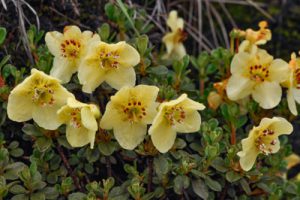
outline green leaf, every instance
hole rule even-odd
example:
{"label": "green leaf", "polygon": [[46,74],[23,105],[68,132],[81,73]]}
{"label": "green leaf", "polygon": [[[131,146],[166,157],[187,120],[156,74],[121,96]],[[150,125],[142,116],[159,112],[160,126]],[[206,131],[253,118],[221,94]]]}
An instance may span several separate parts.
{"label": "green leaf", "polygon": [[144,55],[147,49],[148,45],[148,40],[149,40],[147,35],[141,35],[143,36],[139,36],[137,40],[137,46],[138,50],[142,56]]}
{"label": "green leaf", "polygon": [[7,33],[6,29],[4,27],[0,27],[0,45],[2,45],[4,43]]}
{"label": "green leaf", "polygon": [[251,194],[251,190],[249,185],[245,178],[242,178],[240,181],[240,183],[243,189],[246,193],[247,195]]}
{"label": "green leaf", "polygon": [[196,180],[193,180],[192,183],[192,187],[194,192],[200,197],[205,200],[208,199],[209,194],[208,189],[204,182],[200,179]]}
{"label": "green leaf", "polygon": [[7,55],[3,58],[2,59],[0,62],[0,71],[2,67],[10,60],[11,56],[9,55]]}
{"label": "green leaf", "polygon": [[44,137],[40,137],[36,140],[35,144],[39,151],[41,152],[45,152],[51,145],[52,144],[52,140],[49,138]]}
{"label": "green leaf", "polygon": [[116,1],[120,8],[123,13],[126,17],[133,29],[136,35],[139,36],[139,33],[135,27],[134,23],[132,19],[129,15],[127,11],[127,9],[123,2],[121,1],[123,0],[116,0]]}
{"label": "green leaf", "polygon": [[116,143],[112,142],[112,141],[108,142],[100,142],[98,146],[99,151],[104,155],[106,156],[110,156],[117,148],[117,147]]}
{"label": "green leaf", "polygon": [[168,70],[169,71],[167,67],[162,65],[158,66],[152,67],[147,68],[147,72],[152,74],[157,75],[159,76],[168,74]]}
{"label": "green leaf", "polygon": [[180,176],[176,176],[174,180],[174,188],[173,188],[176,194],[182,194],[183,190],[188,188],[190,184],[189,178],[187,176],[183,175],[178,175]]}
{"label": "green leaf", "polygon": [[211,166],[217,170],[218,171],[223,173],[227,171],[228,170],[225,166],[225,162],[221,157],[217,157],[212,161]]}
{"label": "green leaf", "polygon": [[110,28],[109,24],[105,23],[103,23],[99,29],[98,27],[98,32],[102,41],[107,41],[110,35]]}
{"label": "green leaf", "polygon": [[31,200],[45,200],[46,198],[45,199],[45,194],[44,194],[40,192],[39,193],[35,193],[31,194],[30,199]]}
{"label": "green leaf", "polygon": [[85,198],[86,196],[86,194],[80,192],[76,192],[74,193],[73,193],[68,196],[68,200],[81,200]]}
{"label": "green leaf", "polygon": [[156,173],[160,178],[163,175],[167,174],[169,170],[169,163],[167,159],[163,156],[161,154],[161,156],[154,158],[154,168]]}
{"label": "green leaf", "polygon": [[23,194],[27,192],[27,191],[23,186],[19,185],[16,185],[12,186],[9,190],[11,193],[16,194]]}
{"label": "green leaf", "polygon": [[30,124],[25,124],[22,129],[23,132],[28,135],[33,136],[37,136],[35,137],[42,136],[43,136],[43,134],[39,128],[34,125]]}
{"label": "green leaf", "polygon": [[14,157],[19,157],[23,155],[24,153],[23,149],[21,148],[16,148],[10,151],[10,155]]}
{"label": "green leaf", "polygon": [[238,181],[240,179],[241,179],[242,176],[239,174],[233,171],[230,171],[226,173],[226,180],[230,182],[231,183]]}
{"label": "green leaf", "polygon": [[14,196],[10,199],[13,200],[29,200],[29,199],[28,195],[23,194],[19,194]]}
{"label": "green leaf", "polygon": [[2,71],[2,75],[5,79],[9,77],[11,75],[14,77],[16,77],[17,73],[17,68],[14,66],[10,64],[6,64],[3,68]]}
{"label": "green leaf", "polygon": [[213,180],[209,177],[206,177],[205,180],[205,182],[210,189],[214,191],[219,192],[222,190],[222,187],[218,181]]}

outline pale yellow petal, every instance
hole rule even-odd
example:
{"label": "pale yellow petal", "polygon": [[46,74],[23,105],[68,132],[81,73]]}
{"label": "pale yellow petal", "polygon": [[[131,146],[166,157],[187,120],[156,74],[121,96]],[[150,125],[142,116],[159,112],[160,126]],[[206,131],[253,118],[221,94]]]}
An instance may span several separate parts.
{"label": "pale yellow petal", "polygon": [[96,132],[94,131],[89,130],[83,127],[79,128],[75,128],[72,126],[67,125],[66,132],[66,136],[67,140],[72,147],[81,147],[86,145],[90,143],[90,147],[93,148],[94,146],[95,136]]}
{"label": "pale yellow petal", "polygon": [[278,82],[268,82],[266,81],[256,85],[252,93],[252,96],[255,101],[258,102],[261,107],[265,109],[269,109],[273,108],[278,105],[281,99],[282,94],[282,90]]}
{"label": "pale yellow petal", "polygon": [[295,100],[293,95],[292,90],[289,89],[287,92],[287,97],[288,107],[292,114],[296,116],[297,116],[298,113]]}
{"label": "pale yellow petal", "polygon": [[117,90],[118,90],[125,86],[133,87],[134,86],[136,81],[136,77],[135,70],[132,68],[120,68],[118,69],[113,69],[106,73],[105,76],[105,81],[113,88]]}
{"label": "pale yellow petal", "polygon": [[162,120],[157,120],[158,123],[153,124],[150,128],[149,130],[149,134],[151,137],[152,142],[156,149],[162,153],[165,153],[171,149],[174,143],[176,138],[176,134],[175,130],[172,129],[172,127]]}
{"label": "pale yellow petal", "polygon": [[143,85],[136,85],[138,86],[134,87],[134,92],[135,94],[137,99],[141,99],[142,100],[144,104],[148,105],[154,103],[156,100],[159,90],[159,88],[155,86]]}
{"label": "pale yellow petal", "polygon": [[100,127],[103,129],[108,129],[106,130],[114,129],[112,128],[116,125],[114,124],[119,124],[121,122],[120,115],[116,109],[114,107],[112,102],[110,101],[106,106],[105,112],[101,119],[100,123]]}
{"label": "pale yellow petal", "polygon": [[242,99],[250,95],[252,91],[255,84],[254,82],[249,79],[242,77],[244,76],[233,75],[229,78],[228,83],[226,89],[227,94],[229,99],[234,101],[237,100]]}
{"label": "pale yellow petal", "polygon": [[168,33],[163,37],[162,41],[165,43],[168,56],[170,56],[171,53],[175,47],[175,43],[174,42],[176,34],[177,33]]}
{"label": "pale yellow petal", "polygon": [[140,56],[137,50],[130,45],[124,42],[119,42],[118,44],[117,42],[119,55],[118,61],[121,67],[133,67],[139,63],[140,61]]}
{"label": "pale yellow petal", "polygon": [[253,150],[245,152],[243,151],[238,153],[238,154],[240,157],[240,162],[241,168],[245,171],[249,171],[253,166],[259,153],[259,151],[257,151],[254,147]]}
{"label": "pale yellow petal", "polygon": [[296,102],[299,103],[300,103],[300,89],[296,88],[292,88],[291,91],[292,89],[293,96]]}
{"label": "pale yellow petal", "polygon": [[66,83],[69,82],[72,76],[77,70],[76,62],[71,61],[63,57],[59,56],[54,58],[53,65],[50,72],[50,75],[60,80],[61,80],[62,83]]}
{"label": "pale yellow petal", "polygon": [[90,130],[94,131],[98,130],[98,127],[97,122],[94,115],[91,111],[89,107],[83,107],[81,110],[81,121],[84,126],[85,127]]}
{"label": "pale yellow petal", "polygon": [[198,102],[192,100],[192,99],[187,98],[179,105],[183,105],[184,107],[184,109],[189,110],[201,110],[205,109],[205,106],[202,104]]}
{"label": "pale yellow petal", "polygon": [[179,60],[183,58],[186,54],[186,50],[183,44],[183,43],[180,42],[179,44],[178,42],[174,48],[174,52],[173,50],[175,58],[173,59]]}
{"label": "pale yellow petal", "polygon": [[83,86],[82,88],[83,92],[90,93],[92,93],[105,79],[105,70],[100,67],[100,63],[94,62],[90,62],[89,60],[85,60],[85,61],[81,63],[79,68],[78,71],[78,78],[80,82]]}
{"label": "pale yellow petal", "polygon": [[88,107],[88,104],[83,103],[78,101],[74,98],[68,98],[67,101],[67,105],[71,108],[79,108]]}
{"label": "pale yellow petal", "polygon": [[50,52],[55,56],[60,56],[61,52],[60,47],[61,49],[61,43],[63,40],[63,34],[59,32],[55,31],[51,32],[47,32],[45,38],[45,42]]}
{"label": "pale yellow petal", "polygon": [[283,82],[287,80],[289,77],[289,67],[288,63],[284,61],[281,59],[274,59],[269,68],[270,80],[279,82]]}
{"label": "pale yellow petal", "polygon": [[275,135],[279,136],[280,135],[284,135],[282,134],[288,135],[292,133],[293,132],[293,128],[292,124],[285,119],[286,118],[278,117],[273,117],[273,119],[275,119],[273,123],[268,127],[273,130],[274,130],[275,134]]}
{"label": "pale yellow petal", "polygon": [[159,103],[153,102],[153,103],[148,106],[147,105],[146,112],[147,114],[146,115],[143,119],[143,122],[146,124],[152,124],[153,120],[157,114],[157,109],[159,105]]}
{"label": "pale yellow petal", "polygon": [[178,29],[183,29],[184,25],[184,22],[182,18],[178,18],[178,14],[176,10],[172,10],[169,14],[167,21],[167,25],[171,28],[172,32],[178,31],[176,30]]}
{"label": "pale yellow petal", "polygon": [[114,135],[116,139],[122,148],[129,150],[132,150],[143,141],[146,134],[147,128],[147,126],[145,125],[140,124],[136,123],[121,122],[121,123],[115,125],[113,129]]}
{"label": "pale yellow petal", "polygon": [[44,106],[34,106],[33,110],[32,115],[33,120],[41,127],[45,129],[51,130],[55,130],[62,124],[57,115],[57,111],[59,110],[61,106],[53,105],[51,106],[48,105]]}
{"label": "pale yellow petal", "polygon": [[65,26],[64,29],[64,36],[68,39],[80,38],[81,36],[81,29],[80,31],[79,27],[73,25],[71,26]]}
{"label": "pale yellow petal", "polygon": [[62,106],[66,104],[67,103],[67,99],[70,98],[75,99],[75,96],[71,93],[65,88],[60,85],[54,92],[53,97],[55,102],[54,103],[59,106],[61,107]]}
{"label": "pale yellow petal", "polygon": [[32,118],[33,104],[32,99],[28,96],[26,88],[22,88],[22,83],[15,88],[11,92],[8,98],[7,111],[8,116],[11,120],[19,122],[23,122],[31,119]]}
{"label": "pale yellow petal", "polygon": [[231,63],[230,70],[233,75],[243,75],[248,69],[248,65],[249,67],[252,59],[253,59],[253,55],[252,57],[251,54],[244,52],[240,52],[234,56]]}
{"label": "pale yellow petal", "polygon": [[201,119],[200,114],[196,111],[189,111],[185,113],[185,120],[184,118],[182,122],[178,123],[175,119],[174,130],[181,133],[189,133],[199,131],[201,123]]}
{"label": "pale yellow petal", "polygon": [[273,60],[273,56],[270,55],[270,53],[269,55],[267,51],[262,49],[258,49],[257,52],[257,54],[256,55],[259,60],[259,64],[263,66],[268,65],[270,65]]}

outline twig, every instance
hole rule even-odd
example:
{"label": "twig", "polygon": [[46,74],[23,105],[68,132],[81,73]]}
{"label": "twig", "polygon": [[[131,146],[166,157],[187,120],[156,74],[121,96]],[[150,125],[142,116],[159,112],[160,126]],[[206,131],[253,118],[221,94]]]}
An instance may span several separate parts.
{"label": "twig", "polygon": [[236,129],[233,124],[233,123],[230,124],[231,132],[231,145],[235,145],[236,143]]}
{"label": "twig", "polygon": [[83,190],[81,186],[78,178],[74,173],[65,155],[61,146],[59,145],[61,144],[57,144],[56,148],[68,172],[71,176],[76,187],[79,191],[83,192]]}
{"label": "twig", "polygon": [[148,193],[151,192],[152,188],[153,168],[153,159],[152,157],[148,157],[147,162],[149,168],[148,171],[148,180],[147,191]]}
{"label": "twig", "polygon": [[112,177],[112,173],[111,164],[109,156],[107,156],[105,157],[106,163],[107,175],[108,177]]}

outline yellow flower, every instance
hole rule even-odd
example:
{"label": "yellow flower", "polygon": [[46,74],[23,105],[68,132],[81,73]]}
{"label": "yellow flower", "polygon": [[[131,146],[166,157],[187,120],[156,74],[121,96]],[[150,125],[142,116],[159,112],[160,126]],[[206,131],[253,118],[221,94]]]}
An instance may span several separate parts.
{"label": "yellow flower", "polygon": [[296,105],[296,101],[298,103],[300,103],[300,59],[296,57],[296,53],[292,53],[290,62],[289,63],[289,77],[286,82],[283,83],[283,86],[288,88],[287,95],[287,100],[289,109],[293,115],[297,115],[298,113]]}
{"label": "yellow flower", "polygon": [[159,89],[155,86],[140,85],[131,88],[129,87],[124,87],[111,97],[111,101],[107,104],[105,112],[100,122],[100,127],[103,129],[113,129],[115,138],[123,148],[131,150],[135,148],[138,144],[142,142],[146,134],[147,128],[147,124],[151,124],[156,114],[157,103],[155,101],[157,97]]}
{"label": "yellow flower", "polygon": [[9,96],[7,108],[8,117],[12,120],[19,122],[26,121],[32,119],[40,126],[46,129],[53,130],[57,129],[61,124],[58,119],[56,111],[66,104],[66,99],[69,97],[74,97],[73,94],[69,93],[65,88],[60,85],[59,80],[48,75],[42,72],[35,69],[31,69],[31,75],[28,77],[20,84],[12,90]]}
{"label": "yellow flower", "polygon": [[86,31],[82,32],[77,26],[65,26],[63,34],[59,32],[55,31],[47,33],[45,37],[46,44],[49,50],[54,56],[53,66],[49,74],[59,79],[63,82],[61,83],[66,83],[70,81],[71,77],[78,69],[79,63],[80,65],[81,60],[85,55],[89,45],[95,42],[100,41],[100,37],[96,34],[94,34],[90,31]]}
{"label": "yellow flower", "polygon": [[182,58],[185,54],[186,56],[186,51],[184,46],[182,42],[186,39],[186,34],[183,30],[184,26],[184,22],[182,18],[178,18],[177,11],[174,10],[169,13],[169,16],[167,20],[167,25],[170,27],[171,31],[164,36],[162,40],[165,44],[167,49],[167,53],[164,57],[164,59],[174,59],[178,60]]}
{"label": "yellow flower", "polygon": [[121,42],[114,44],[109,44],[102,42],[95,42],[91,47],[87,55],[84,59],[79,68],[78,73],[78,77],[80,82],[83,86],[82,90],[87,93],[91,93],[104,81],[114,88],[118,90],[125,86],[133,87],[135,85],[136,77],[135,72],[133,67],[140,62],[140,56],[136,49],[129,45],[125,42]]}
{"label": "yellow flower", "polygon": [[259,45],[264,44],[268,41],[271,40],[272,35],[270,29],[267,29],[268,24],[267,23],[266,21],[261,21],[259,24],[260,29],[257,31],[255,31],[251,29],[247,29],[245,32],[245,39],[249,41],[253,44]]}
{"label": "yellow flower", "polygon": [[180,97],[175,100],[169,102],[165,102],[160,105],[158,113],[154,119],[152,125],[149,130],[149,134],[155,147],[162,153],[164,153],[171,149],[175,141],[176,137],[176,132],[186,133],[195,132],[200,129],[201,119],[200,115],[196,110],[202,110],[206,107],[202,104],[194,101],[188,98],[186,94],[182,94]]}
{"label": "yellow flower", "polygon": [[258,127],[254,127],[250,132],[248,138],[242,140],[242,151],[238,152],[238,156],[240,157],[240,164],[243,170],[247,171],[251,169],[255,162],[256,158],[258,154],[262,153],[266,155],[275,153],[279,151],[280,147],[280,142],[278,136],[285,134],[287,135],[292,133],[294,127],[286,119],[279,117],[275,117],[271,118],[263,118],[260,123]]}
{"label": "yellow flower", "polygon": [[274,107],[278,105],[281,99],[282,91],[280,83],[285,81],[288,77],[288,64],[284,61],[280,59],[275,59],[264,50],[257,49],[250,53],[248,52],[240,52],[235,55],[231,63],[231,70],[232,76],[229,78],[226,90],[229,98],[230,99],[235,101],[246,97],[251,95],[254,100],[259,103],[260,106],[265,109],[269,109]]}
{"label": "yellow flower", "polygon": [[72,147],[81,147],[89,143],[91,148],[94,148],[95,135],[98,128],[97,120],[96,119],[100,117],[100,112],[96,105],[82,103],[78,101],[73,98],[68,98],[67,105],[63,106],[57,113],[60,121],[67,125],[66,130],[66,137],[68,141]]}

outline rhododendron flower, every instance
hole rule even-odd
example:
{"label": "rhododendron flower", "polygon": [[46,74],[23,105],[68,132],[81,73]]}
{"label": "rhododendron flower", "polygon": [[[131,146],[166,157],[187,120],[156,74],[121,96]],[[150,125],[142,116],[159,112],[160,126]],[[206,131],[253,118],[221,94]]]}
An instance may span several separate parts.
{"label": "rhododendron flower", "polygon": [[293,115],[297,115],[298,113],[296,105],[296,101],[298,103],[300,103],[300,59],[298,58],[296,58],[296,54],[294,52],[291,56],[291,60],[289,63],[290,70],[289,71],[289,76],[286,82],[283,83],[283,86],[288,88],[287,95],[287,100],[289,109]]}
{"label": "rhododendron flower", "polygon": [[91,44],[95,42],[100,41],[100,37],[96,34],[94,34],[90,31],[86,31],[82,32],[77,26],[65,26],[63,34],[59,32],[55,31],[47,33],[45,37],[46,44],[50,52],[55,56],[54,59],[53,66],[49,74],[59,79],[63,82],[61,83],[66,83],[70,81],[71,77],[77,70],[82,58],[84,57],[89,46]]}
{"label": "rhododendron flower", "polygon": [[163,57],[166,59],[174,59],[178,60],[182,58],[185,54],[186,56],[186,51],[184,46],[182,42],[186,39],[186,34],[183,30],[184,26],[184,22],[182,18],[178,18],[177,11],[174,10],[169,13],[169,16],[167,20],[167,25],[170,27],[171,31],[164,36],[162,40],[165,44],[167,49],[167,54]]}
{"label": "rhododendron flower", "polygon": [[48,75],[42,72],[35,69],[31,69],[31,75],[11,91],[8,100],[7,111],[9,119],[19,122],[23,122],[32,119],[41,127],[51,130],[55,130],[61,125],[56,114],[58,109],[65,105],[68,97],[74,97],[74,95],[68,92],[65,88],[60,85],[59,80]]}
{"label": "rhododendron flower", "polygon": [[280,147],[280,142],[278,136],[285,134],[287,135],[292,133],[293,129],[292,124],[285,119],[280,117],[274,117],[272,118],[263,118],[258,126],[253,128],[250,132],[248,138],[242,140],[242,151],[238,152],[238,156],[240,157],[240,164],[243,170],[247,171],[251,169],[254,164],[257,157],[261,152],[266,155],[275,153],[279,151]]}
{"label": "rhododendron flower", "polygon": [[57,113],[60,121],[67,125],[66,130],[66,137],[68,141],[72,147],[81,147],[89,143],[91,148],[94,148],[95,135],[98,128],[97,120],[100,116],[100,112],[96,105],[82,103],[78,101],[73,98],[68,98],[67,105],[63,106]]}
{"label": "rhododendron flower", "polygon": [[140,56],[136,49],[129,45],[125,42],[121,42],[114,44],[109,44],[102,42],[98,42],[91,46],[91,47],[86,58],[84,59],[79,68],[78,73],[78,77],[81,84],[83,85],[82,90],[87,93],[91,93],[104,81],[114,88],[118,90],[123,86],[127,86],[131,87],[135,85],[136,77],[135,72],[133,67],[140,62]]}
{"label": "rhododendron flower", "polygon": [[247,53],[249,52],[240,52],[235,55],[231,63],[231,69],[232,76],[229,78],[226,90],[229,98],[230,99],[235,101],[246,97],[251,95],[254,100],[259,103],[260,106],[265,109],[269,109],[274,107],[278,105],[281,99],[282,91],[280,83],[286,81],[288,74],[288,64],[284,61],[280,59],[275,59],[264,50],[256,49],[255,52]]}
{"label": "rhododendron flower", "polygon": [[202,104],[194,101],[188,98],[186,94],[182,94],[180,97],[175,100],[169,102],[165,102],[160,105],[158,113],[154,119],[152,125],[149,130],[149,134],[155,147],[162,153],[164,153],[171,149],[174,143],[176,138],[177,132],[186,133],[195,132],[200,129],[201,119],[200,115],[196,110],[202,110],[206,107]]}
{"label": "rhododendron flower", "polygon": [[251,29],[247,29],[245,32],[245,39],[249,41],[253,44],[259,45],[264,44],[268,41],[271,40],[272,34],[270,30],[270,29],[267,28],[268,24],[266,21],[261,21],[259,24],[260,29],[257,31],[255,31]]}
{"label": "rhododendron flower", "polygon": [[124,87],[111,97],[111,101],[107,104],[105,112],[100,122],[100,127],[103,129],[113,129],[115,138],[119,142],[120,146],[126,149],[131,150],[135,148],[138,144],[142,142],[146,134],[147,128],[147,124],[151,124],[156,114],[157,103],[155,101],[157,97],[159,89],[155,86],[139,85],[135,87]]}
{"label": "rhododendron flower", "polygon": [[284,159],[287,163],[287,169],[291,169],[292,168],[300,163],[300,159],[299,155],[298,155],[294,153],[293,153]]}

